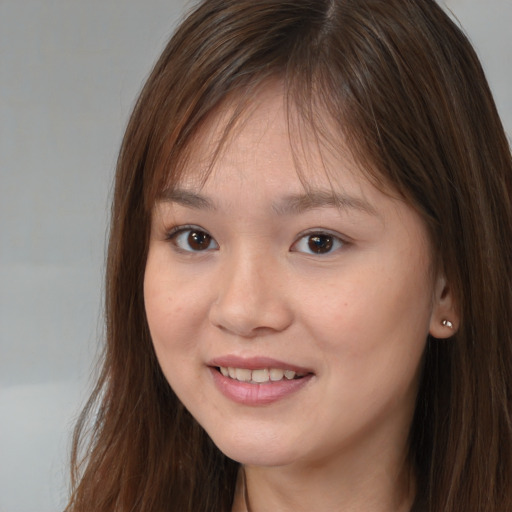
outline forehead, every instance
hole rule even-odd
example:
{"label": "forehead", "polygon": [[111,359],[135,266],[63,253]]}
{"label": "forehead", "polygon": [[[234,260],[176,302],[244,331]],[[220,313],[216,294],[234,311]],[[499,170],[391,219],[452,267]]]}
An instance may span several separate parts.
{"label": "forehead", "polygon": [[[240,101],[226,102],[202,124],[190,145],[181,177],[161,192],[156,201],[176,203],[196,209],[215,211],[234,211],[235,205],[243,211],[264,210],[278,215],[297,214],[319,208],[335,207],[355,214],[359,212],[382,218],[389,205],[390,196],[374,186],[356,164],[349,151],[345,150],[343,138],[335,128],[331,129],[331,145],[326,144],[312,126],[302,122],[298,113],[289,109],[281,86],[263,88],[240,108]],[[340,141],[336,151],[332,149],[334,140]]]}
{"label": "forehead", "polygon": [[[264,181],[269,185],[282,186],[284,180],[302,189],[317,188],[347,187],[350,181],[353,188],[363,181],[367,181],[345,144],[343,135],[326,112],[313,122],[306,119],[289,99],[280,83],[274,82],[260,87],[257,92],[249,97],[236,95],[228,98],[203,122],[188,145],[186,158],[177,185],[195,188],[206,186],[238,183],[247,184],[250,176]],[[259,173],[254,177],[254,165],[259,165]]]}

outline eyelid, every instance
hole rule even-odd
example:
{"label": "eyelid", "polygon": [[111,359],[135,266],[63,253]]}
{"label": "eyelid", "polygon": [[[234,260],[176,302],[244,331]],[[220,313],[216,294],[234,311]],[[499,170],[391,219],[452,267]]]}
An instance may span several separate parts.
{"label": "eyelid", "polygon": [[184,225],[177,225],[170,228],[166,228],[165,231],[165,236],[166,240],[169,240],[179,233],[183,231],[191,230],[192,229],[196,229],[208,233],[208,231],[197,225],[186,224]]}

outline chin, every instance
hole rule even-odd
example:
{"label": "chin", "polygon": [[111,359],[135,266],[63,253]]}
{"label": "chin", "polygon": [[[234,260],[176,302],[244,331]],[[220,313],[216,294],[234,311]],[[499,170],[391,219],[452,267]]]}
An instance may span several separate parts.
{"label": "chin", "polygon": [[248,436],[237,433],[232,433],[231,437],[228,432],[227,435],[217,436],[209,434],[218,448],[228,457],[244,465],[259,466],[266,466],[270,467],[287,465],[298,459],[299,455],[293,447],[287,445],[287,443],[278,436],[274,437],[252,435]]}

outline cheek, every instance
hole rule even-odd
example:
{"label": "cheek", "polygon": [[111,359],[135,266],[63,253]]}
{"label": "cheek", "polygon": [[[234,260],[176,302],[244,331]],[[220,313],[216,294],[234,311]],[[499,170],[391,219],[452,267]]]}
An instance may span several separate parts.
{"label": "cheek", "polygon": [[[188,289],[193,289],[193,287],[185,287],[172,270],[172,267],[159,252],[150,250],[144,276],[144,298],[146,314],[149,328],[157,356],[164,370],[169,361],[173,361],[192,348],[193,337],[189,333],[192,318],[198,313],[193,310],[199,305],[196,297],[183,293]],[[168,357],[172,353],[172,358]]]}
{"label": "cheek", "polygon": [[196,389],[191,383],[199,382],[198,377],[200,369],[197,357],[197,333],[194,328],[194,319],[198,317],[194,308],[197,304],[193,297],[184,295],[177,288],[179,281],[176,277],[165,272],[163,268],[155,265],[155,261],[149,258],[145,273],[144,286],[144,295],[146,314],[154,349],[161,369],[169,384],[182,401],[189,402],[191,393],[194,403],[203,401],[201,388]]}
{"label": "cheek", "polygon": [[353,376],[355,381],[360,374],[377,376],[393,367],[412,375],[416,370],[426,342],[432,308],[429,291],[431,284],[424,263],[413,266],[410,272],[399,271],[400,267],[384,260],[380,265],[364,266],[361,272],[354,272],[349,276],[342,276],[315,296],[305,301],[304,316],[309,319],[308,327],[327,365],[331,359],[344,369],[345,374]]}
{"label": "cheek", "polygon": [[196,302],[187,300],[187,298],[167,290],[163,290],[149,286],[145,287],[145,303],[147,319],[154,347],[161,364],[166,364],[164,359],[167,354],[177,355],[193,350],[195,338],[192,334],[194,326],[193,318],[198,318],[190,306]]}
{"label": "cheek", "polygon": [[[369,428],[385,421],[385,417],[401,416],[408,425],[414,406],[423,355],[427,337],[430,306],[421,287],[424,283],[419,279],[411,289],[409,278],[401,280],[383,278],[380,272],[367,272],[364,277],[351,281],[345,280],[331,292],[326,293],[315,302],[310,301],[310,322],[308,326],[317,349],[317,353],[322,355],[322,371],[330,385],[325,392],[333,408],[344,412],[345,421],[354,421],[353,430],[357,431],[359,422],[368,422]],[[333,420],[325,412],[325,417],[318,419],[327,423]]]}

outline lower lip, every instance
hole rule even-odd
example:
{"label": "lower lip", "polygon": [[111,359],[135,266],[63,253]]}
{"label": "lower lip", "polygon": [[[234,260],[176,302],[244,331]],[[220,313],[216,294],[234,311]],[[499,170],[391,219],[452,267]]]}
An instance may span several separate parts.
{"label": "lower lip", "polygon": [[311,379],[314,375],[307,375],[299,379],[272,381],[260,384],[254,384],[240,381],[223,376],[216,368],[210,368],[215,384],[224,396],[237,403],[252,406],[258,406],[270,404],[285,398],[295,393],[305,386]]}

